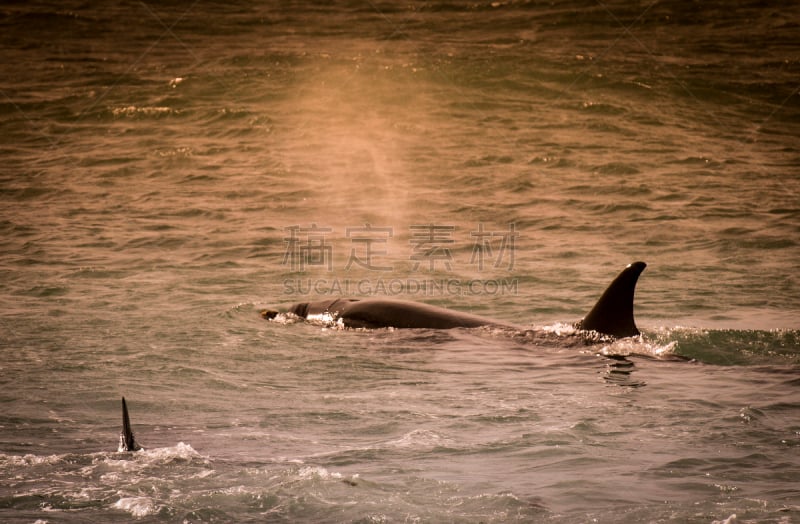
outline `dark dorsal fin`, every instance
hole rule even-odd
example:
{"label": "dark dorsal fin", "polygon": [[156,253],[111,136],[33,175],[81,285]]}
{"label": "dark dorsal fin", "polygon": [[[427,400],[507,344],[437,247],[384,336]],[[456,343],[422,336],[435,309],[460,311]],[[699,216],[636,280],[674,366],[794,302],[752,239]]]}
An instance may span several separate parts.
{"label": "dark dorsal fin", "polygon": [[576,325],[579,329],[592,331],[620,338],[635,336],[641,334],[634,323],[633,308],[634,292],[638,278],[647,265],[643,262],[634,262],[626,267],[607,288],[589,313]]}
{"label": "dark dorsal fin", "polygon": [[135,441],[131,427],[126,402],[124,397],[122,397],[122,431],[120,435],[119,452],[128,451],[137,451],[142,449]]}

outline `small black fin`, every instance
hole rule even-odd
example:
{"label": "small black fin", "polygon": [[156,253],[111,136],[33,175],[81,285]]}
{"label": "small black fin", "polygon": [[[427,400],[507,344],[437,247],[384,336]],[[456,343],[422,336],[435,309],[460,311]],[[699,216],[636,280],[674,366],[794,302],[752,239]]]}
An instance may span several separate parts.
{"label": "small black fin", "polygon": [[118,451],[122,452],[127,451],[137,451],[143,449],[136,443],[131,427],[126,402],[124,397],[122,397],[122,431],[120,434],[120,439]]}
{"label": "small black fin", "polygon": [[614,280],[607,288],[589,313],[575,325],[579,329],[596,332],[620,338],[635,336],[640,334],[635,324],[633,313],[634,292],[639,276],[646,267],[646,263],[638,261],[628,265]]}

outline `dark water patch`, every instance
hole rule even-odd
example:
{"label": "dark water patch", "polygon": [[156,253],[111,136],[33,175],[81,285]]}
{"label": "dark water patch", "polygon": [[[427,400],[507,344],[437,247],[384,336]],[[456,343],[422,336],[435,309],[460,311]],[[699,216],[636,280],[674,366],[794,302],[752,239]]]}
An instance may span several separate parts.
{"label": "dark water patch", "polygon": [[129,271],[116,269],[112,269],[105,267],[83,266],[73,270],[66,275],[66,278],[84,279],[97,279],[101,280],[106,279],[118,279],[127,277],[130,273]]}
{"label": "dark water patch", "polygon": [[468,168],[473,167],[483,167],[492,165],[497,164],[510,164],[514,162],[513,157],[509,156],[503,156],[490,155],[475,159],[467,160],[463,165]]}
{"label": "dark water patch", "polygon": [[2,220],[0,223],[0,230],[7,239],[15,237],[25,238],[26,237],[35,236],[38,232],[38,228],[32,225],[20,223],[18,220]]}
{"label": "dark water patch", "polygon": [[618,189],[618,194],[641,199],[646,201],[650,201],[653,190],[651,185],[632,182],[624,184]]}
{"label": "dark water patch", "polygon": [[586,129],[595,133],[606,133],[628,137],[637,136],[636,132],[608,122],[603,122],[593,121],[586,124]]}
{"label": "dark water patch", "polygon": [[[210,245],[211,248],[215,248],[214,254],[202,254],[197,256],[193,261],[197,263],[203,263],[202,269],[215,271],[215,270],[238,269],[243,267],[240,263],[234,260],[240,258],[241,248],[231,249],[226,252],[220,252],[217,246]],[[197,283],[203,285],[212,285],[220,283],[220,277],[210,277],[197,280]],[[242,282],[242,280],[228,277],[224,277],[229,282],[233,284]]]}
{"label": "dark water patch", "polygon": [[144,231],[158,232],[171,231],[179,230],[179,228],[172,224],[164,222],[159,223],[140,223],[137,227]]}
{"label": "dark water patch", "polygon": [[34,287],[18,291],[17,294],[22,295],[41,298],[62,297],[68,295],[71,290],[67,287],[61,286],[34,286]]}
{"label": "dark water patch", "polygon": [[786,218],[791,218],[796,219],[800,218],[800,208],[781,208],[779,207],[766,210],[766,213],[782,216]]}
{"label": "dark water patch", "polygon": [[141,236],[125,243],[125,245],[120,247],[121,250],[149,248],[170,249],[176,249],[187,244],[191,239],[184,236],[151,235],[153,236]]}
{"label": "dark water patch", "polygon": [[753,234],[755,230],[741,227],[729,227],[719,231],[719,234],[737,237],[742,236],[747,236]]}
{"label": "dark water patch", "polygon": [[[703,208],[703,212],[698,215],[698,219],[733,219],[733,220],[745,218],[748,214],[743,210],[741,206],[731,206],[719,205],[717,200],[713,198],[702,199],[696,198],[686,206],[693,207],[698,207]],[[715,204],[710,206],[707,204]]]}
{"label": "dark water patch", "polygon": [[[645,212],[650,211],[650,206],[646,204],[641,204],[633,202],[621,202],[617,203],[601,203],[585,206],[589,210],[604,215],[611,215],[617,213],[622,213]],[[635,220],[640,217],[636,215],[632,214],[629,217],[630,220]]]}
{"label": "dark water patch", "polygon": [[0,197],[5,198],[11,201],[15,201],[20,202],[34,200],[39,200],[46,196],[51,196],[59,194],[63,194],[63,190],[52,187],[32,186],[23,187],[11,188],[7,187],[0,189]]}
{"label": "dark water patch", "polygon": [[603,175],[633,175],[641,173],[638,168],[629,164],[617,162],[613,162],[593,168],[593,171]]}
{"label": "dark water patch", "polygon": [[[631,121],[644,126],[659,127],[657,128],[665,127],[667,124],[666,120],[659,116],[642,114],[643,115],[636,115],[629,117]],[[668,144],[661,144],[658,153],[674,153],[680,150],[675,147],[663,147]]]}
{"label": "dark water patch", "polygon": [[563,167],[574,166],[575,162],[564,157],[570,154],[567,152],[563,152],[549,151],[531,158],[528,162],[529,165],[540,165],[546,167]]}
{"label": "dark water patch", "polygon": [[[126,166],[140,162],[142,158],[121,156],[108,157],[104,156],[98,157],[91,156],[89,157],[81,158],[78,163],[79,166],[88,168],[97,167],[105,167]],[[106,176],[114,177],[127,172],[125,167],[119,167],[114,173]]]}
{"label": "dark water patch", "polygon": [[791,248],[797,246],[797,242],[790,238],[784,237],[771,237],[760,235],[755,235],[751,237],[741,236],[737,238],[723,239],[718,242],[718,247],[722,253],[738,252],[741,250],[754,250],[758,251],[767,250],[779,250]]}
{"label": "dark water patch", "polygon": [[233,190],[226,193],[221,196],[228,200],[248,200],[258,195],[264,194],[263,192],[253,189],[244,189],[240,190]]}
{"label": "dark water patch", "polygon": [[186,219],[195,219],[200,218],[224,221],[226,216],[224,211],[206,208],[196,207],[187,207],[185,208],[162,210],[159,214],[158,220],[162,220],[166,217],[176,217]]}
{"label": "dark water patch", "polygon": [[581,105],[581,109],[593,113],[597,113],[603,115],[621,115],[627,113],[627,109],[625,108],[606,103],[589,102],[585,102]]}
{"label": "dark water patch", "polygon": [[[667,192],[653,195],[652,200],[655,202],[687,202],[691,200],[691,196],[687,194],[680,192],[674,191],[676,192]],[[677,218],[679,211],[678,209],[674,215],[661,215],[667,219],[672,219]],[[659,191],[663,191],[663,189],[659,189]]]}
{"label": "dark water patch", "polygon": [[701,167],[705,169],[721,169],[725,166],[723,163],[706,157],[685,157],[684,159],[672,160],[666,162],[667,164],[688,166],[697,167]]}
{"label": "dark water patch", "polygon": [[[182,177],[179,182],[182,185],[190,186],[194,184],[211,184],[219,182],[219,177],[209,174],[190,173]],[[186,154],[186,156],[191,156],[191,151],[184,151],[182,150],[177,152],[177,154]],[[187,212],[194,213],[199,210],[196,208],[192,208],[180,212]]]}

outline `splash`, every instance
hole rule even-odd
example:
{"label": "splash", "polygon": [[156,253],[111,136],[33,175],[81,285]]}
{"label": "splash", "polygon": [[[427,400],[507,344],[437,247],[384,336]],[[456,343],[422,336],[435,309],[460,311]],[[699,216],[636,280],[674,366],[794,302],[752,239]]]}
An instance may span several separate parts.
{"label": "splash", "polygon": [[152,499],[148,497],[129,497],[127,498],[122,498],[112,505],[112,508],[121,510],[130,513],[133,517],[140,518],[155,514],[158,510],[158,508]]}
{"label": "splash", "polygon": [[326,468],[319,466],[308,466],[301,468],[298,472],[298,477],[305,479],[311,479],[316,478],[324,480],[334,479],[339,480],[343,478],[342,474],[335,472],[331,472]]}
{"label": "splash", "polygon": [[640,336],[613,340],[609,343],[604,345],[599,349],[598,354],[606,356],[628,356],[635,355],[652,357],[658,359],[662,359],[669,358],[674,355],[677,343],[674,341],[663,343]]}
{"label": "splash", "polygon": [[386,443],[387,447],[394,448],[406,448],[418,450],[432,450],[437,448],[453,446],[454,440],[434,431],[420,429],[416,429],[403,435],[398,439],[390,441]]}

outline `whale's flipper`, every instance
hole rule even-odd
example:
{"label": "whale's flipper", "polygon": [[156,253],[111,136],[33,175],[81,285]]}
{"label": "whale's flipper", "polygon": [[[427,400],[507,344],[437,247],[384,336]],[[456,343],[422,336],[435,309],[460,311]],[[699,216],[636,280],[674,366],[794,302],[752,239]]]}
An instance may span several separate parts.
{"label": "whale's flipper", "polygon": [[131,427],[126,402],[124,397],[122,397],[122,420],[123,422],[118,451],[120,452],[131,451],[138,451],[144,449],[136,443]]}
{"label": "whale's flipper", "polygon": [[620,338],[635,336],[641,334],[634,323],[633,307],[634,292],[638,278],[647,265],[643,262],[635,262],[630,264],[614,279],[588,314],[575,325],[579,329],[596,332]]}

